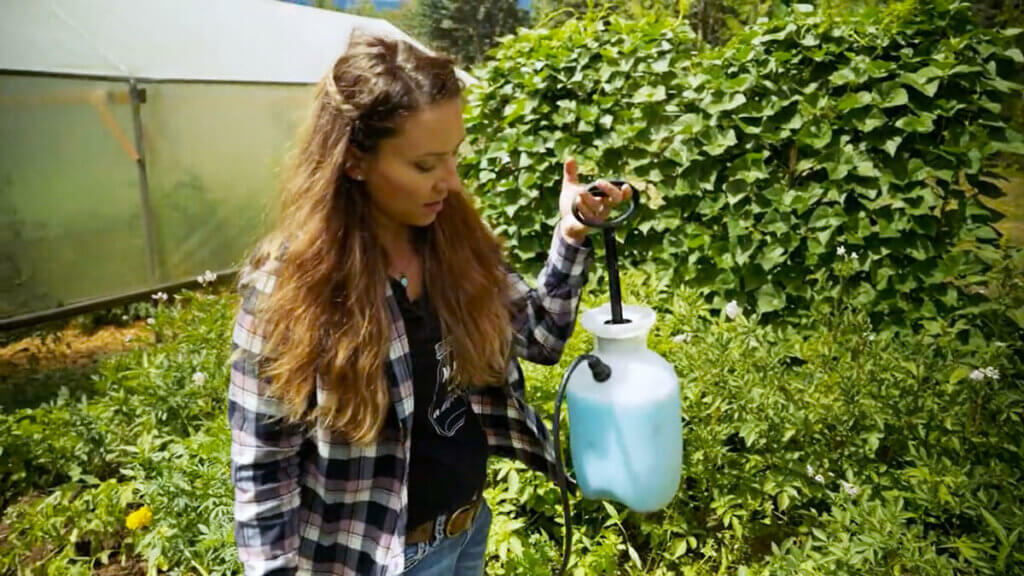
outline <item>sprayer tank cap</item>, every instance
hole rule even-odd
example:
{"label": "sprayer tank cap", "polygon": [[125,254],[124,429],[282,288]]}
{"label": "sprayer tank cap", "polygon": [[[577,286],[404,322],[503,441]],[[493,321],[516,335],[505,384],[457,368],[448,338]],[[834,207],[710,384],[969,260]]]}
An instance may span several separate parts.
{"label": "sprayer tank cap", "polygon": [[585,311],[580,318],[581,325],[589,332],[600,338],[613,339],[628,339],[647,334],[655,322],[656,314],[652,308],[635,305],[622,305],[623,318],[631,321],[623,324],[611,324],[612,315],[610,303],[606,303],[601,306]]}

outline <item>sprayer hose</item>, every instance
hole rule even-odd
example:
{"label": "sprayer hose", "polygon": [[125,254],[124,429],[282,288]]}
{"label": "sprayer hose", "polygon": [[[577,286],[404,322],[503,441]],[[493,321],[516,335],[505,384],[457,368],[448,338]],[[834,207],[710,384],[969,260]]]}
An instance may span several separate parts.
{"label": "sprayer hose", "polygon": [[568,381],[582,360],[586,360],[597,381],[606,381],[610,376],[610,368],[596,356],[591,354],[582,354],[574,359],[564,374],[555,398],[553,425],[552,431],[554,438],[557,469],[562,505],[565,530],[563,556],[562,564],[558,574],[564,576],[571,556],[572,538],[571,512],[568,494],[567,476],[564,467],[561,444],[560,425],[561,406]]}

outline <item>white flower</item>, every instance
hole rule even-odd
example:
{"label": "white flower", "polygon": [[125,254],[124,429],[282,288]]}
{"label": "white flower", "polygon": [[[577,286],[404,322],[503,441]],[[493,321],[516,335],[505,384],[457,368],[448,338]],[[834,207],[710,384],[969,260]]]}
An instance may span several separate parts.
{"label": "white flower", "polygon": [[739,315],[741,311],[741,307],[737,304],[736,300],[732,300],[727,304],[725,308],[725,312],[730,319],[735,319]]}
{"label": "white flower", "polygon": [[168,300],[168,295],[164,292],[161,291],[154,294],[150,297],[153,299],[160,302],[164,302]]}
{"label": "white flower", "polygon": [[823,484],[825,480],[824,481],[824,477],[820,474],[814,476],[814,480],[818,482]]}
{"label": "white flower", "polygon": [[846,254],[846,250],[845,246],[841,245],[839,246],[838,246],[836,251],[837,255],[842,256]]}
{"label": "white flower", "polygon": [[1000,372],[995,368],[990,366],[983,368],[975,369],[968,375],[972,380],[979,381],[986,379],[998,380],[1000,377]]}
{"label": "white flower", "polygon": [[857,259],[857,253],[858,252],[854,251],[852,253],[851,251],[850,258],[853,259]]}
{"label": "white flower", "polygon": [[192,377],[192,382],[194,385],[201,386],[205,384],[207,379],[206,375],[202,372],[195,372]]}
{"label": "white flower", "polygon": [[851,496],[855,496],[858,492],[858,488],[853,484],[845,481],[841,481],[842,488],[847,494]]}
{"label": "white flower", "polygon": [[676,343],[680,343],[689,342],[692,337],[692,333],[685,332],[680,334],[673,336],[672,340]]}
{"label": "white flower", "polygon": [[216,280],[217,276],[216,274],[209,270],[206,270],[203,274],[197,277],[197,281],[204,286]]}
{"label": "white flower", "polygon": [[146,321],[147,324],[151,326],[154,325],[155,325],[155,319],[153,318],[148,318]]}
{"label": "white flower", "polygon": [[806,471],[808,476],[814,476],[814,470],[812,466],[808,464],[806,467]]}

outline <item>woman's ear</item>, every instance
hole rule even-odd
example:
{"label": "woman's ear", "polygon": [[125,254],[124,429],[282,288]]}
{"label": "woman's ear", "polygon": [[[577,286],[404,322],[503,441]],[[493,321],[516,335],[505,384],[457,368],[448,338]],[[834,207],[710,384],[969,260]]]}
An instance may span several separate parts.
{"label": "woman's ear", "polygon": [[365,180],[365,156],[359,152],[350,148],[346,153],[346,157],[344,162],[343,171],[350,179],[360,181]]}

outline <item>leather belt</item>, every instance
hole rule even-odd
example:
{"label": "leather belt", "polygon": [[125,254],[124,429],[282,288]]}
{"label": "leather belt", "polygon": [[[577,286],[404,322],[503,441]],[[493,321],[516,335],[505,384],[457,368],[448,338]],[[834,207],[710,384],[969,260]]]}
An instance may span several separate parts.
{"label": "leather belt", "polygon": [[[457,509],[448,516],[445,522],[445,535],[450,538],[458,535],[470,528],[475,520],[483,502],[482,490],[473,501]],[[436,518],[424,522],[411,529],[407,530],[405,542],[411,544],[432,541],[436,524]]]}

